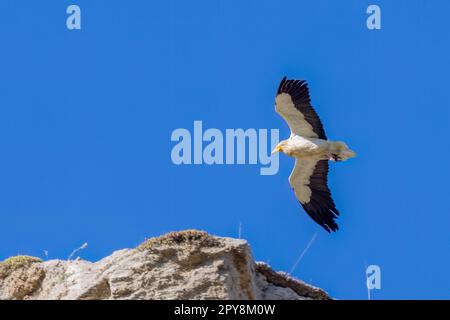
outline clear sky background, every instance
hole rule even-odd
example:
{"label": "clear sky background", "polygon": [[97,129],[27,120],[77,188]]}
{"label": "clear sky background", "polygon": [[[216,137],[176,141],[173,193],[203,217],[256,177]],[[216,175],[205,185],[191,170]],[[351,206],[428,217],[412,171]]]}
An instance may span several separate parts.
{"label": "clear sky background", "polygon": [[[50,258],[65,258],[85,241],[90,244],[79,256],[95,261],[117,249],[136,246],[147,237],[189,228],[203,229],[221,236],[237,237],[240,224],[257,260],[268,261],[275,269],[289,271],[316,231],[318,236],[293,274],[326,290],[338,299],[366,299],[365,265],[378,264],[382,272],[382,289],[371,292],[374,299],[417,298],[450,298],[449,168],[450,86],[449,1],[402,0],[236,1],[146,1],[41,1],[1,0],[0,5],[0,259],[21,253],[43,257],[46,249]],[[287,180],[294,160],[281,155],[278,175],[259,176],[259,165],[202,166],[175,166],[170,159],[172,131],[177,128],[192,128],[194,120],[202,120],[204,128],[279,128],[281,138],[289,137],[289,129],[274,110],[274,94],[282,76],[308,80],[313,104],[322,119],[329,138],[346,141],[359,157],[331,166],[330,186],[341,214],[339,233],[328,235],[307,216],[294,197]],[[379,4],[382,11],[382,30],[372,32],[366,28],[367,5]],[[82,11],[82,31],[66,30],[67,5],[78,4]]]}

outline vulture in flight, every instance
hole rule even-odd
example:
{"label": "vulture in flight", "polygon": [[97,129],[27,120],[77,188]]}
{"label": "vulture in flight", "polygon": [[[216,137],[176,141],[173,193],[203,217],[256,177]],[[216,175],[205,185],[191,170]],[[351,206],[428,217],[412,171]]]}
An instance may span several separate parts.
{"label": "vulture in flight", "polygon": [[281,152],[296,159],[294,168],[289,178],[289,182],[298,200],[308,215],[328,232],[337,231],[338,227],[336,220],[339,214],[331,195],[327,182],[327,177],[329,169],[329,161],[344,161],[357,155],[343,142],[328,140],[321,121],[311,104],[307,82],[300,80],[288,80],[285,76],[280,83],[275,100],[275,110],[287,123],[291,131],[290,137],[286,140],[281,141],[271,153]]}

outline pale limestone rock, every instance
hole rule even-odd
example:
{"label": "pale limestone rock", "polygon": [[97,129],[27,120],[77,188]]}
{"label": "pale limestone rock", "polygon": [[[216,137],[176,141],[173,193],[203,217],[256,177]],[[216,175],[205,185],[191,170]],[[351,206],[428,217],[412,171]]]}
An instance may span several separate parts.
{"label": "pale limestone rock", "polygon": [[189,230],[170,233],[161,237],[148,240],[136,249],[122,249],[95,263],[78,259],[69,261],[53,260],[43,262],[31,257],[23,257],[13,258],[0,263],[0,299],[132,299],[311,299],[331,299],[325,292],[281,273],[277,273],[264,263],[255,263],[246,240],[216,237],[200,231]]}

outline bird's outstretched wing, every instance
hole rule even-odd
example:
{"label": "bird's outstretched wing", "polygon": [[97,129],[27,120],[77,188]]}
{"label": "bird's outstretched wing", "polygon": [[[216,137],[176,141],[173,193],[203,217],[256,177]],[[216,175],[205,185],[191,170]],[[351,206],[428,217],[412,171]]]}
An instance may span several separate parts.
{"label": "bird's outstretched wing", "polygon": [[289,182],[294,191],[297,198],[308,215],[328,232],[337,230],[338,226],[335,221],[339,213],[332,198],[327,184],[328,164],[328,160],[304,159],[296,159],[295,166],[289,178]]}
{"label": "bird's outstretched wing", "polygon": [[305,81],[295,80],[287,80],[285,76],[280,83],[276,98],[276,104],[275,106],[276,112],[280,114],[288,124],[292,133],[298,135],[313,138],[327,139],[320,119],[310,103],[310,97],[307,83]]}

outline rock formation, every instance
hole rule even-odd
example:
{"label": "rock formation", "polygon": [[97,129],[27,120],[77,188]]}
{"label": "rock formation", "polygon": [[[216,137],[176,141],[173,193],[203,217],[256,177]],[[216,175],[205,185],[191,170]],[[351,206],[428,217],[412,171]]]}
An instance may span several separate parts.
{"label": "rock formation", "polygon": [[189,230],[178,232],[172,232],[163,236],[150,239],[134,249],[122,249],[95,263],[79,259],[71,260],[55,260],[43,261],[37,258],[26,256],[12,257],[0,263],[0,299],[169,299],[326,299],[330,299],[328,295],[320,289],[313,287],[282,273],[275,272],[267,264],[254,262],[249,246],[245,240],[217,237],[202,231]]}

